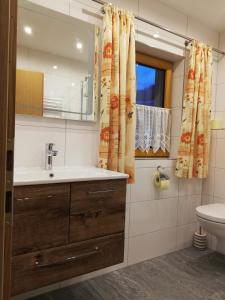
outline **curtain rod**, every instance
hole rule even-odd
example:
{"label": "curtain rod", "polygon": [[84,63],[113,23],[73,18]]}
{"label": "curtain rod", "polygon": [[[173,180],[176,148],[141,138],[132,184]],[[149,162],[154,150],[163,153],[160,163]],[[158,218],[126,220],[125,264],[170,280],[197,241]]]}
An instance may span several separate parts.
{"label": "curtain rod", "polygon": [[[173,35],[175,35],[186,40],[185,42],[185,46],[186,46],[194,39],[192,38],[187,36],[180,33],[178,33],[167,28],[163,26],[148,20],[141,17],[137,15],[134,15],[135,19],[139,20],[140,21],[148,24],[162,30],[167,32]],[[212,48],[213,51],[223,55],[225,55],[225,52],[220,50],[216,48]],[[102,5],[106,4],[108,3],[102,0],[92,0],[92,1]]]}

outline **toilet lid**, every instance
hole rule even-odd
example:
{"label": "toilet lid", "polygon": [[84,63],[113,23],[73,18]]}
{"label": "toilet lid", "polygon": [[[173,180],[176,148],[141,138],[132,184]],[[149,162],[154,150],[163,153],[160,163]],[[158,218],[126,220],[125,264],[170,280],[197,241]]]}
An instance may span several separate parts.
{"label": "toilet lid", "polygon": [[225,204],[214,203],[216,204],[211,204],[200,206],[196,208],[196,212],[199,217],[212,221],[220,223],[225,223]]}

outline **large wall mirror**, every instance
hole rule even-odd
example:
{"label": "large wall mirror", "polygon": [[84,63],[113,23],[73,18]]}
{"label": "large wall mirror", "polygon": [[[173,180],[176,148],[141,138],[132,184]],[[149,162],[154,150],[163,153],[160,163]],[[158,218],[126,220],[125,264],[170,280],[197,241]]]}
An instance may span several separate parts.
{"label": "large wall mirror", "polygon": [[92,24],[58,13],[52,11],[46,8],[40,7],[29,2],[23,0],[19,1],[18,17],[17,50],[17,70],[16,93],[16,114],[31,115],[35,116],[74,120],[95,121],[96,116],[98,92],[98,74],[99,62],[97,53],[100,45],[100,40],[99,28]]}

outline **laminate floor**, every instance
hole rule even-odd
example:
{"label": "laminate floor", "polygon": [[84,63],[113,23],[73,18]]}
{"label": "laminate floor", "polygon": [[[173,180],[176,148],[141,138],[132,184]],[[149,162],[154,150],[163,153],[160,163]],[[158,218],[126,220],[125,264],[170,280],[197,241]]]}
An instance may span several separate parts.
{"label": "laminate floor", "polygon": [[57,290],[31,299],[33,300],[225,300],[225,256],[211,251],[200,252],[192,248],[189,248],[139,263],[120,270],[79,283],[69,287]]}

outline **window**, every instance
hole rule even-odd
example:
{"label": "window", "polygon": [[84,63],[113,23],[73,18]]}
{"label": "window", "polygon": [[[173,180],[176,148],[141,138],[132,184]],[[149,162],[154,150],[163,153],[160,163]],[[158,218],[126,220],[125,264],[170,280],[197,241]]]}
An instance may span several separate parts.
{"label": "window", "polygon": [[[172,63],[140,53],[136,53],[136,78],[137,76],[136,85],[136,103],[141,105],[154,106],[164,108],[171,108],[171,92],[172,70]],[[136,150],[136,157],[169,157],[169,151],[163,152],[162,150],[158,150],[155,154],[152,150],[143,152],[139,150]]]}
{"label": "window", "polygon": [[165,70],[163,70],[137,63],[136,65],[137,87],[137,93],[136,100],[137,104],[140,104],[149,106],[164,107],[164,96],[165,74]]}

